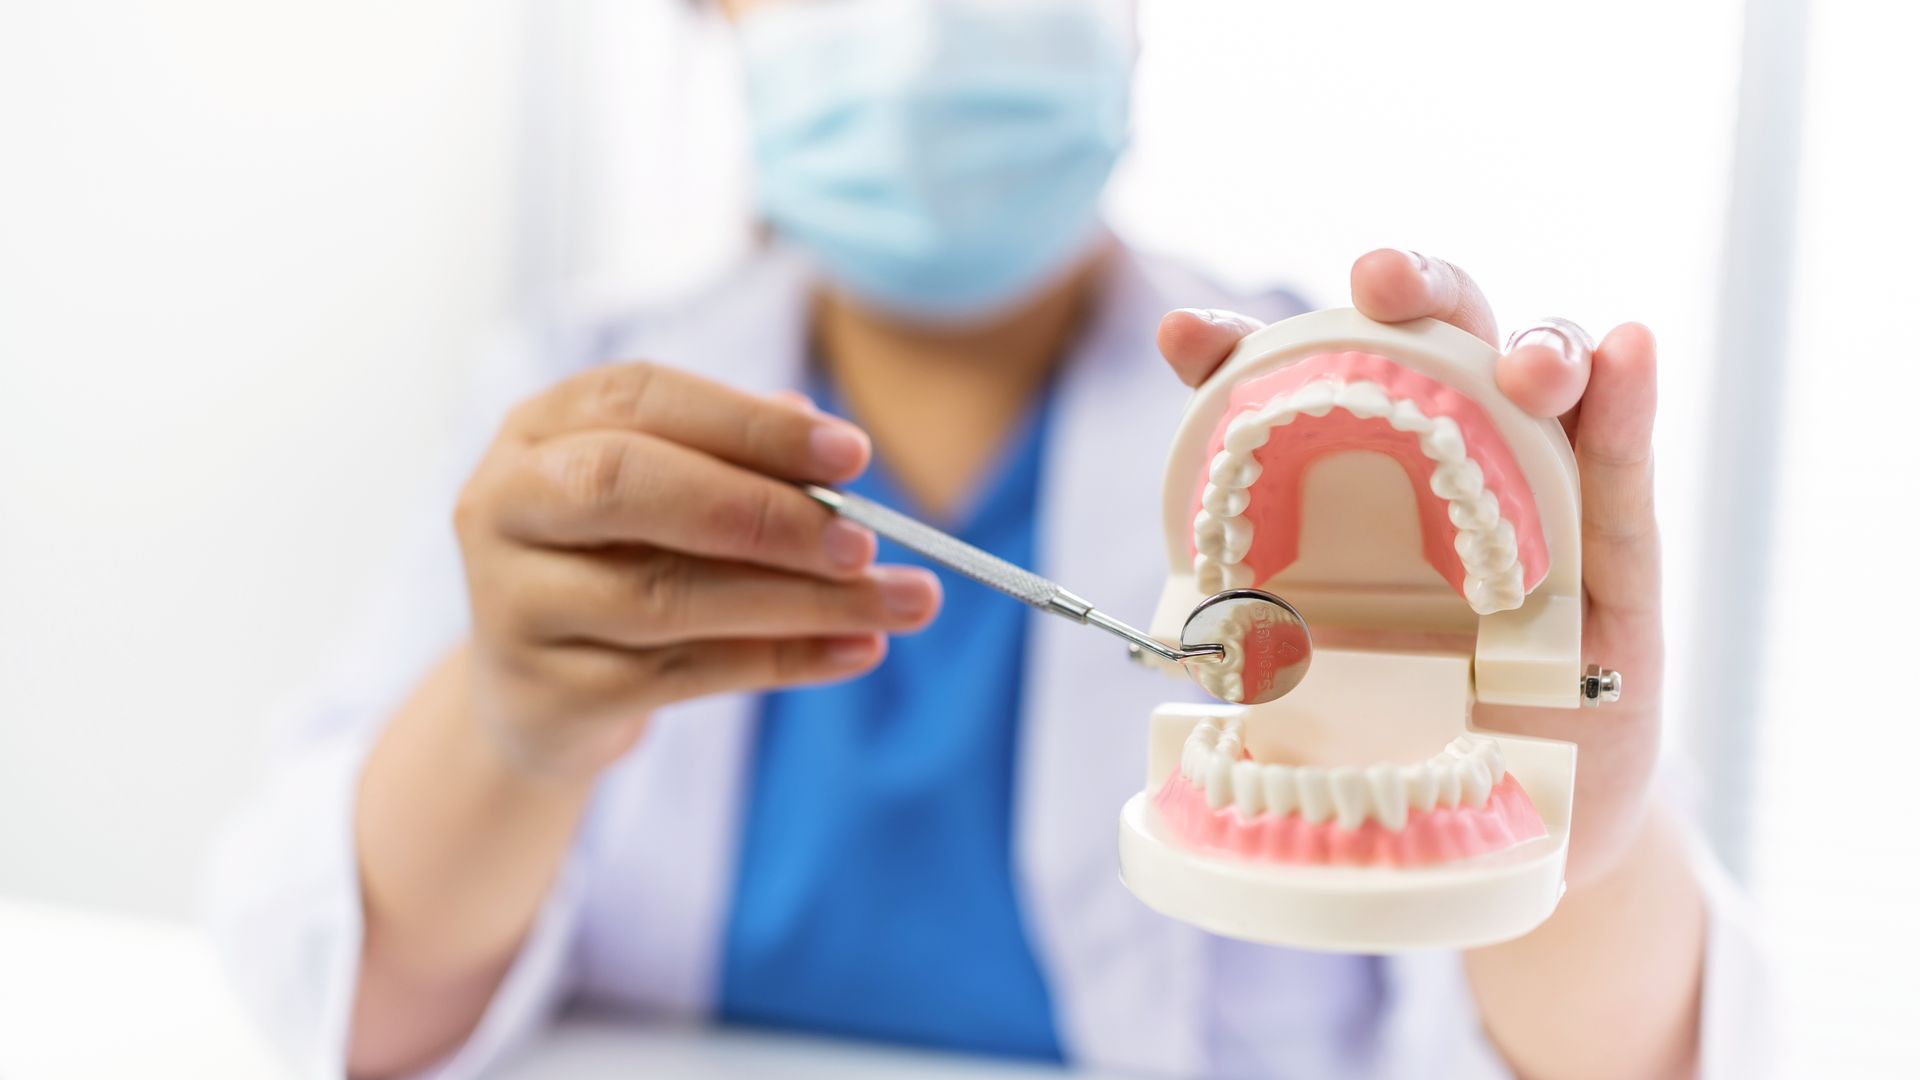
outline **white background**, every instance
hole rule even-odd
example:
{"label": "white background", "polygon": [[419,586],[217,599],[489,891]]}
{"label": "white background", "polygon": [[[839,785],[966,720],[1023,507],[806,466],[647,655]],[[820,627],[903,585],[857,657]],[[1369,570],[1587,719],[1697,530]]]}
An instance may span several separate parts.
{"label": "white background", "polygon": [[[742,240],[737,104],[723,35],[663,0],[286,4],[9,1],[0,11],[0,894],[184,916],[209,829],[256,776],[272,707],[317,667],[440,461],[467,364],[490,327],[564,278],[669,295],[719,264]],[[1689,701],[1687,645],[1703,627],[1689,603],[1702,559],[1699,503],[1738,70],[1741,6],[1734,0],[1454,6],[1374,0],[1321,4],[1145,0],[1134,150],[1110,193],[1114,221],[1136,243],[1191,257],[1245,286],[1285,282],[1338,304],[1352,255],[1386,243],[1453,258],[1476,274],[1505,320],[1560,313],[1599,329],[1629,317],[1652,324],[1663,345],[1661,485],[1677,703]],[[1920,893],[1903,764],[1920,753],[1907,670],[1916,642],[1903,522],[1920,473],[1901,412],[1920,397],[1902,314],[1914,304],[1920,168],[1902,115],[1920,95],[1906,48],[1920,33],[1905,5],[1815,2],[1788,420],[1781,436],[1779,539],[1770,652],[1753,660],[1766,694],[1754,870],[1759,899],[1776,924],[1798,1062],[1858,1076],[1920,1051],[1910,971]]]}

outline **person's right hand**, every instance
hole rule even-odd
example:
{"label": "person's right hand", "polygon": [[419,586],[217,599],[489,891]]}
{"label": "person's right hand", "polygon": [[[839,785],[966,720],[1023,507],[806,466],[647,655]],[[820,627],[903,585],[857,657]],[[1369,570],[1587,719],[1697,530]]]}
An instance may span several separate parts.
{"label": "person's right hand", "polygon": [[454,517],[471,601],[470,671],[476,717],[517,766],[547,772],[590,774],[618,757],[637,740],[651,711],[671,702],[718,693],[845,679],[874,667],[885,654],[885,634],[923,627],[940,605],[938,580],[922,568],[874,566],[875,537],[818,506],[789,481],[845,482],[866,468],[871,443],[855,426],[815,411],[797,397],[762,399],[665,366],[633,362],[589,369],[515,408],[461,494]]}

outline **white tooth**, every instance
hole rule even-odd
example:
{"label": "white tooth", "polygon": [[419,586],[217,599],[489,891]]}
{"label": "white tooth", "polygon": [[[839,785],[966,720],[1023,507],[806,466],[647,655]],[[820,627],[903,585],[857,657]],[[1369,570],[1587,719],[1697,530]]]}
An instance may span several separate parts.
{"label": "white tooth", "polygon": [[1473,758],[1486,766],[1493,781],[1496,785],[1505,775],[1504,763],[1498,742],[1486,738],[1478,743],[1473,752]]}
{"label": "white tooth", "polygon": [[1383,416],[1387,414],[1392,404],[1384,389],[1377,383],[1362,381],[1349,384],[1336,394],[1336,403],[1357,417],[1364,419]]}
{"label": "white tooth", "polygon": [[1215,746],[1214,752],[1231,762],[1241,759],[1243,748],[1240,735],[1231,729],[1222,734]]}
{"label": "white tooth", "polygon": [[1462,734],[1457,736],[1448,743],[1444,752],[1453,758],[1465,758],[1470,756],[1477,742],[1471,735]]}
{"label": "white tooth", "polygon": [[1351,766],[1337,766],[1330,771],[1328,780],[1338,825],[1345,830],[1357,828],[1367,819],[1370,803],[1367,779],[1358,767]]}
{"label": "white tooth", "polygon": [[1231,518],[1242,514],[1250,501],[1250,494],[1246,489],[1232,488],[1223,488],[1209,482],[1203,490],[1201,505],[1206,512],[1218,518]]}
{"label": "white tooth", "polygon": [[1434,419],[1431,430],[1421,436],[1420,445],[1422,452],[1431,459],[1444,463],[1456,463],[1465,459],[1464,441],[1456,422],[1445,416]]}
{"label": "white tooth", "polygon": [[1264,794],[1262,788],[1259,765],[1251,761],[1243,760],[1235,763],[1232,768],[1231,782],[1234,802],[1242,814],[1250,817],[1260,814],[1264,808]]}
{"label": "white tooth", "polygon": [[1408,810],[1408,790],[1398,766],[1387,764],[1376,764],[1367,769],[1367,779],[1372,795],[1374,816],[1386,828],[1397,831],[1405,827]]}
{"label": "white tooth", "polygon": [[1300,413],[1315,417],[1323,417],[1331,410],[1334,404],[1337,388],[1333,383],[1323,380],[1316,380],[1300,388],[1293,393],[1291,403]]}
{"label": "white tooth", "polygon": [[1461,777],[1456,767],[1459,762],[1443,756],[1437,758],[1426,767],[1433,773],[1436,789],[1435,805],[1439,807],[1454,807],[1460,804],[1461,786]]}
{"label": "white tooth", "polygon": [[1259,414],[1263,422],[1270,428],[1288,425],[1292,423],[1299,413],[1299,409],[1292,399],[1284,395],[1269,402]]}
{"label": "white tooth", "polygon": [[1216,753],[1206,762],[1205,791],[1210,808],[1218,810],[1231,800],[1230,771],[1231,762],[1226,756]]}
{"label": "white tooth", "polygon": [[1459,462],[1436,468],[1430,480],[1429,487],[1437,495],[1451,502],[1474,498],[1484,489],[1484,477],[1480,466],[1470,458]]}
{"label": "white tooth", "polygon": [[1196,513],[1192,522],[1196,543],[1203,551],[1217,546],[1222,530],[1221,520],[1204,507]]}
{"label": "white tooth", "polygon": [[1194,562],[1196,582],[1201,591],[1208,594],[1219,591],[1225,587],[1220,564],[1204,555],[1196,555]]}
{"label": "white tooth", "polygon": [[1427,811],[1433,809],[1437,797],[1439,785],[1435,774],[1436,770],[1430,765],[1422,765],[1402,766],[1403,781],[1406,785],[1410,810]]}
{"label": "white tooth", "polygon": [[1239,455],[1223,450],[1212,459],[1209,468],[1209,479],[1215,484],[1223,487],[1240,488],[1250,487],[1263,470],[1258,460],[1249,455]]}
{"label": "white tooth", "polygon": [[1226,449],[1236,454],[1246,454],[1266,444],[1271,429],[1256,413],[1248,412],[1240,415],[1229,424],[1223,442]]}
{"label": "white tooth", "polygon": [[1412,400],[1402,399],[1394,402],[1387,415],[1390,425],[1398,430],[1424,433],[1431,430],[1434,422],[1426,416]]}
{"label": "white tooth", "polygon": [[1260,775],[1262,784],[1264,804],[1268,812],[1277,815],[1284,815],[1294,811],[1298,804],[1294,774],[1295,770],[1288,766],[1277,764],[1261,766]]}
{"label": "white tooth", "polygon": [[1300,814],[1305,821],[1318,824],[1325,821],[1332,815],[1333,807],[1327,771],[1319,768],[1304,767],[1294,770],[1295,787]]}
{"label": "white tooth", "polygon": [[1449,518],[1456,528],[1479,530],[1492,528],[1500,519],[1500,511],[1497,497],[1492,492],[1483,490],[1472,499],[1455,501],[1449,504]]}
{"label": "white tooth", "polygon": [[1461,791],[1461,805],[1472,807],[1484,806],[1491,791],[1492,781],[1486,764],[1470,758],[1455,763],[1453,767],[1460,777]]}
{"label": "white tooth", "polygon": [[1223,562],[1236,563],[1244,559],[1254,539],[1254,525],[1245,517],[1236,516],[1225,520],[1223,526],[1222,546]]}
{"label": "white tooth", "polygon": [[1252,586],[1253,580],[1253,572],[1243,562],[1222,566],[1221,590],[1233,588],[1248,588]]}

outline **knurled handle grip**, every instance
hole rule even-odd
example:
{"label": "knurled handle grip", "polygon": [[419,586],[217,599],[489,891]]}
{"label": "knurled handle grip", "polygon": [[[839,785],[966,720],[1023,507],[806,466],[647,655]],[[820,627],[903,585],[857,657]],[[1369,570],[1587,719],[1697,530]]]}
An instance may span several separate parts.
{"label": "knurled handle grip", "polygon": [[804,491],[839,515],[920,554],[941,563],[982,584],[995,589],[1035,607],[1058,614],[1078,615],[1083,622],[1089,605],[1055,583],[908,516],[857,495],[808,485]]}

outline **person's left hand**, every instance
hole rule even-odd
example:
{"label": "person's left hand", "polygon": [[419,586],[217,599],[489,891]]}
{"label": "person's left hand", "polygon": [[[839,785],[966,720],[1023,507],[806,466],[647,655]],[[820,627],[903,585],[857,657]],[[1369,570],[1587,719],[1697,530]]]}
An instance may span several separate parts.
{"label": "person's left hand", "polygon": [[[1655,347],[1651,333],[1639,323],[1617,326],[1592,348],[1574,328],[1541,324],[1516,333],[1496,364],[1496,383],[1509,398],[1536,417],[1559,417],[1575,447],[1581,482],[1585,616],[1582,660],[1622,671],[1625,690],[1619,702],[1595,710],[1476,706],[1476,727],[1572,741],[1580,746],[1574,829],[1567,871],[1569,888],[1605,875],[1641,834],[1659,745],[1662,651],[1659,549],[1652,494],[1651,435],[1655,409]],[[1488,302],[1466,273],[1443,261],[1396,249],[1379,249],[1357,259],[1350,274],[1354,305],[1362,313],[1383,323],[1438,318],[1496,344],[1496,323]],[[1157,333],[1160,350],[1184,383],[1196,386],[1215,370],[1242,337],[1263,324],[1228,311],[1181,309],[1164,316]]]}

